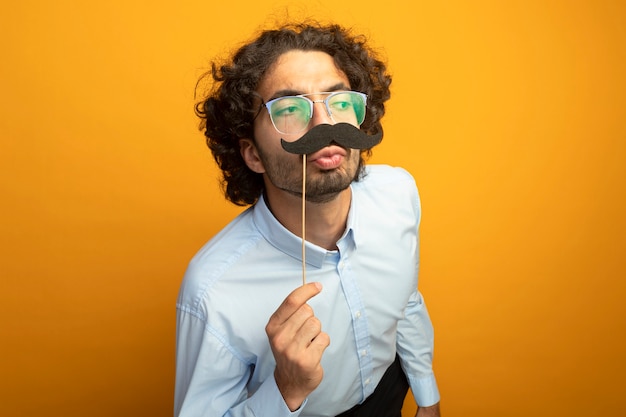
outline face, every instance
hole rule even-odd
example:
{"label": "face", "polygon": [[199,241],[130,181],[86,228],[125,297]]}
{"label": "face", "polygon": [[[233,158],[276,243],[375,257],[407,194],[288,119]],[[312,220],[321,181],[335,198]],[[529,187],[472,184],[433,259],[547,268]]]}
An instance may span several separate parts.
{"label": "face", "polygon": [[[274,127],[267,111],[262,109],[254,124],[255,141],[242,140],[241,151],[249,167],[254,171],[263,174],[267,193],[269,197],[276,193],[285,193],[301,197],[302,185],[302,156],[288,153],[280,145],[281,138],[287,141],[295,141],[316,125],[321,124],[335,124],[327,112],[323,102],[314,103],[313,117],[306,129],[296,134],[281,134]],[[337,91],[350,89],[349,82],[345,74],[336,67],[332,57],[324,52],[292,50],[281,55],[260,81],[257,92],[265,102],[281,96]],[[317,202],[330,201],[342,191],[347,189],[358,173],[360,158],[360,151],[335,145],[331,145],[315,153],[307,156],[306,196],[308,201]],[[309,95],[313,101],[326,99],[326,95]]]}

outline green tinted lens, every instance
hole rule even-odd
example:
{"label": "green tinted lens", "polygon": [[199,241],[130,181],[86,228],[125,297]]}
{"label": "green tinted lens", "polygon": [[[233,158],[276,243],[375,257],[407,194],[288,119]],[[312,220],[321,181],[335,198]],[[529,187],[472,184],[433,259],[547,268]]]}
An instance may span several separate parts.
{"label": "green tinted lens", "polygon": [[337,122],[345,122],[358,125],[360,126],[364,120],[366,107],[365,96],[356,92],[340,92],[332,95],[328,98],[328,108],[329,108],[333,118]]}
{"label": "green tinted lens", "polygon": [[283,133],[297,133],[305,129],[311,118],[311,105],[309,101],[302,97],[283,97],[270,102],[269,112],[273,123],[277,130]]}

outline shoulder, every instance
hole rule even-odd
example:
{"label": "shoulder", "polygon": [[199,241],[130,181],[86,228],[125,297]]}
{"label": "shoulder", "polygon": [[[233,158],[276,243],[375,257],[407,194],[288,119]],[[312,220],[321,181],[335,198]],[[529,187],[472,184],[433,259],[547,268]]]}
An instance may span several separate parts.
{"label": "shoulder", "polygon": [[417,191],[416,183],[412,175],[408,171],[403,168],[386,165],[368,165],[365,169],[364,177],[353,184],[353,188],[358,192],[391,194],[398,193],[405,195],[408,194],[419,199]]}
{"label": "shoulder", "polygon": [[365,174],[363,178],[355,184],[368,187],[375,186],[392,186],[416,188],[415,181],[412,175],[406,170],[400,167],[395,167],[388,165],[367,165],[365,169]]}
{"label": "shoulder", "polygon": [[405,211],[418,219],[418,224],[421,217],[421,203],[419,193],[414,178],[408,171],[403,168],[386,165],[367,165],[364,177],[352,185],[355,198],[359,204],[368,205],[368,211],[375,212],[395,213]]}
{"label": "shoulder", "polygon": [[203,246],[190,261],[181,284],[178,300],[179,306],[189,310],[197,310],[202,308],[203,299],[212,286],[216,284],[238,261],[243,256],[255,246],[261,237],[256,228],[252,219],[252,212],[253,208],[249,208],[234,219],[223,229]]}

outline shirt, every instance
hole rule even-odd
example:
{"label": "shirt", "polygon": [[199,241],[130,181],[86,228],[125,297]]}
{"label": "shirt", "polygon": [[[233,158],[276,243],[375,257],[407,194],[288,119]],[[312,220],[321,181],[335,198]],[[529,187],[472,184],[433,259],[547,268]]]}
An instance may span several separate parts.
{"label": "shirt", "polygon": [[385,371],[394,360],[397,352],[417,403],[423,407],[439,402],[439,393],[432,369],[433,329],[422,297],[418,290],[420,201],[413,177],[403,169],[379,165],[367,166],[365,178],[351,184],[352,197],[345,232],[337,243],[337,250],[327,250],[306,241],[307,282],[322,282],[323,290],[308,302],[330,338],[330,344],[322,356],[323,380],[297,411],[291,412],[284,402],[273,376],[275,362],[265,330],[269,318],[288,294],[302,283],[302,240],[281,225],[268,208],[263,198],[236,218],[202,248],[190,262],[181,286],[177,306],[175,415],[184,417],[213,416],[334,416],[362,402],[372,393]]}

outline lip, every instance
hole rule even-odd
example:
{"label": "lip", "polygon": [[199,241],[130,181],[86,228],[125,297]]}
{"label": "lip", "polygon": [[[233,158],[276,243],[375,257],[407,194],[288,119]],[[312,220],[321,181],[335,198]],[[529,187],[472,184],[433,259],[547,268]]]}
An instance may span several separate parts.
{"label": "lip", "polygon": [[307,161],[316,165],[322,169],[332,169],[336,168],[341,165],[347,154],[346,150],[340,146],[333,145],[326,147],[308,157]]}

